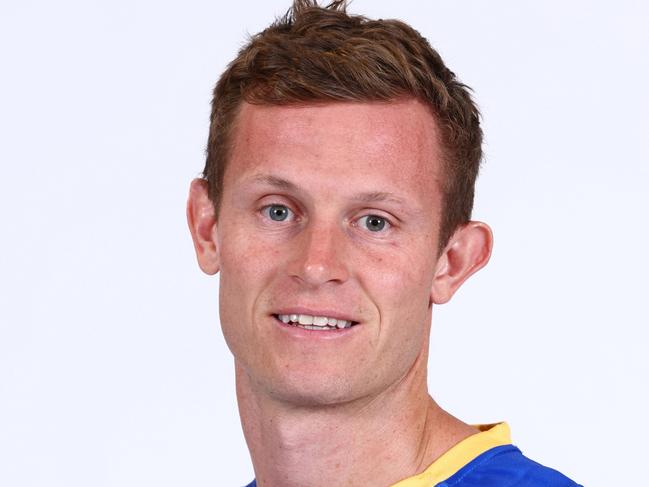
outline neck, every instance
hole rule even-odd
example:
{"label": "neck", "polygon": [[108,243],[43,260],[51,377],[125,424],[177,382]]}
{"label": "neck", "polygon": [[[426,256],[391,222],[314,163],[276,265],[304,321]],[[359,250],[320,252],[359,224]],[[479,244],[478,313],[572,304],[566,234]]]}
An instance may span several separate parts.
{"label": "neck", "polygon": [[369,478],[373,485],[390,485],[422,471],[449,448],[477,431],[442,410],[428,394],[426,383],[426,354],[424,354],[401,381],[379,395],[332,406],[314,407],[301,407],[285,403],[256,390],[250,378],[240,365],[236,364],[238,401],[244,434],[250,450],[258,487],[326,486],[337,485],[355,486],[366,485]]}

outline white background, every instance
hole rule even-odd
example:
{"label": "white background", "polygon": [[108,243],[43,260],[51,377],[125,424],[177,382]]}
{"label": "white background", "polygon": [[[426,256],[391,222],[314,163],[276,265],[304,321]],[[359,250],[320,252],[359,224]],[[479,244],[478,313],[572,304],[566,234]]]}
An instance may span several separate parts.
{"label": "white background", "polygon": [[[240,429],[234,394],[232,360],[218,328],[217,278],[202,276],[196,265],[183,211],[189,183],[203,168],[211,88],[248,33],[257,32],[288,7],[289,0],[234,2],[202,1],[1,1],[0,27],[0,486],[238,486],[252,479],[252,470]],[[515,442],[528,456],[558,469],[587,486],[638,485],[645,476],[648,398],[647,320],[649,135],[649,5],[641,1],[467,1],[440,2],[356,0],[350,10],[376,18],[397,17],[410,23],[431,41],[454,71],[473,89],[484,116],[486,162],[479,180],[475,216],[492,224],[497,240],[491,264],[463,287],[452,303],[435,309],[430,368],[430,390],[444,407],[468,422],[510,421]]]}

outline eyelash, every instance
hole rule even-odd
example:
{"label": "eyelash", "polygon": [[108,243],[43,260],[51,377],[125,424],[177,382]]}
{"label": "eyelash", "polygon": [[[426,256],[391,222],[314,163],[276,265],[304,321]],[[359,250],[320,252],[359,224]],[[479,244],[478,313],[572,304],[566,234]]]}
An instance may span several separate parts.
{"label": "eyelash", "polygon": [[387,218],[383,216],[377,214],[373,214],[372,213],[365,215],[356,219],[355,222],[357,222],[363,219],[368,219],[372,217],[382,220],[385,222],[385,228],[375,232],[370,232],[373,233],[385,233],[390,230],[393,226],[392,222]]}
{"label": "eyelash", "polygon": [[[292,214],[295,219],[295,212],[286,205],[279,203],[272,203],[262,207],[259,212],[267,219],[272,221],[276,221],[271,218],[268,212],[271,208],[276,207],[282,207]],[[283,221],[279,221],[280,223]]]}
{"label": "eyelash", "polygon": [[[365,228],[369,233],[380,234],[385,233],[395,227],[391,219],[376,213],[369,213],[355,219],[352,226],[358,226],[359,221],[373,217],[383,220],[385,223],[385,228],[375,232],[371,232],[367,227]],[[271,221],[278,223],[282,223],[288,220],[273,220],[270,216],[269,212],[272,207],[281,207],[287,210],[291,215],[292,213],[293,220],[297,217],[294,211],[286,205],[281,203],[270,203],[272,204],[265,205],[259,210],[263,217]]]}

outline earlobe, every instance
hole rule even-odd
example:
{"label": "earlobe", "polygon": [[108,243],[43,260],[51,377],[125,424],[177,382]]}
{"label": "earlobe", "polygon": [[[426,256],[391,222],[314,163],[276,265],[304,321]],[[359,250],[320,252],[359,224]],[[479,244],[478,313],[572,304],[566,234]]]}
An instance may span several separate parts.
{"label": "earlobe", "polygon": [[438,260],[431,290],[431,303],[440,304],[448,302],[464,281],[487,264],[491,254],[493,243],[493,237],[490,227],[484,223],[475,221],[470,221],[457,229],[451,238]]}
{"label": "earlobe", "polygon": [[186,212],[188,224],[194,245],[199,266],[207,274],[212,275],[218,272],[220,267],[219,251],[217,239],[217,228],[216,215],[214,205],[208,195],[207,181],[203,179],[197,178],[191,182]]}

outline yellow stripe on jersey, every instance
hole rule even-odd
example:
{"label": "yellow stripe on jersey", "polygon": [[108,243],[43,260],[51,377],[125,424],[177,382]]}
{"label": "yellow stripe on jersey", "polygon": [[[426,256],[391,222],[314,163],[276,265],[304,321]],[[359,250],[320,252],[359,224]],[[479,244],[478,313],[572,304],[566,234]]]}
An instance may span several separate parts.
{"label": "yellow stripe on jersey", "polygon": [[511,444],[511,436],[509,427],[505,422],[487,425],[473,425],[481,431],[466,438],[454,446],[432,463],[424,472],[400,481],[391,487],[431,487],[449,478],[467,464],[483,453],[495,447]]}

